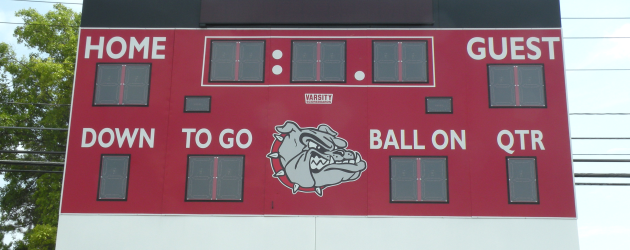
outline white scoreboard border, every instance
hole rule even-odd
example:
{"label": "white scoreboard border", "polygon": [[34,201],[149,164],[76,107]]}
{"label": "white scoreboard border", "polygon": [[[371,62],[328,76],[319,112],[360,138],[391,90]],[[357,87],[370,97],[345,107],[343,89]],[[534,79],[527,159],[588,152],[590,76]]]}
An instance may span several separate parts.
{"label": "white scoreboard border", "polygon": [[532,250],[579,250],[577,218],[443,217],[398,217],[320,216],[235,216],[116,214],[72,214],[62,213],[59,218],[59,226],[56,245],[57,249],[72,250],[151,249],[160,250],[183,249],[216,249],[243,250],[256,249],[354,250],[411,249],[444,250]]}
{"label": "white scoreboard border", "polygon": [[[435,51],[434,46],[435,44],[433,36],[204,36],[204,51],[202,59],[201,84],[202,87],[387,87],[401,87],[405,88],[414,87],[436,87],[435,64]],[[272,38],[291,39],[431,39],[432,60],[433,84],[431,85],[411,85],[407,84],[403,85],[392,84],[380,85],[373,84],[369,85],[358,85],[336,84],[280,84],[276,85],[262,84],[206,84],[205,65],[207,43],[209,39],[274,39]]]}

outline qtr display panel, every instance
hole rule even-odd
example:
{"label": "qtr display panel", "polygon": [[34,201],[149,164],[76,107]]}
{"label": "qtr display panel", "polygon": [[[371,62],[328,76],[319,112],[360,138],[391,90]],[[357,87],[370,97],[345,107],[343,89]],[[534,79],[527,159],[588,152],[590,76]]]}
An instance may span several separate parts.
{"label": "qtr display panel", "polygon": [[[82,28],[80,37],[61,214],[317,215],[366,216],[551,217],[576,218],[561,37],[560,29],[424,29],[98,29]],[[105,64],[126,65],[150,64],[150,81],[147,91],[147,106],[127,106],[121,101],[108,105],[94,104],[95,89],[106,85],[97,76],[98,67]],[[126,200],[98,200],[102,155],[129,155]],[[508,158],[534,159],[529,182],[508,181]],[[186,97],[209,97],[209,107],[202,112],[186,112]],[[114,85],[120,101],[135,84],[121,73]],[[312,41],[311,57],[300,58],[292,44],[297,41]],[[204,168],[191,165],[189,156],[207,155],[209,174],[194,171]],[[231,155],[243,160],[242,171],[217,164]],[[426,97],[441,97],[443,112],[427,113],[427,105],[435,103]],[[406,169],[389,166],[398,158],[419,159]],[[433,158],[445,165],[432,169],[445,175],[431,180],[431,166],[424,160]],[[519,203],[515,196],[524,184],[531,199]],[[308,72],[313,73],[314,81],[297,81],[293,77]],[[328,41],[343,42],[343,49],[329,50]],[[343,80],[323,81],[331,69]],[[377,42],[391,45],[390,50],[374,50]],[[214,78],[211,74],[226,73],[231,81]],[[390,82],[373,82],[376,77],[392,77]],[[214,44],[222,43],[230,48],[226,50],[213,49]],[[421,71],[415,79],[410,68]],[[253,74],[261,80],[246,81]],[[414,51],[421,52],[418,59],[412,56]],[[305,67],[311,71],[297,71],[297,67]],[[248,47],[254,40],[263,44]]]}

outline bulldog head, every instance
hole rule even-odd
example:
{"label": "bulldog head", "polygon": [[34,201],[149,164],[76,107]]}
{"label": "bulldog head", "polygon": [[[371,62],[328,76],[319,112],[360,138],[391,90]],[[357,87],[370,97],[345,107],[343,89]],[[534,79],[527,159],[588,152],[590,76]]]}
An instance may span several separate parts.
{"label": "bulldog head", "polygon": [[312,188],[319,196],[323,194],[322,190],[327,187],[337,185],[344,182],[353,181],[359,178],[362,172],[366,169],[367,165],[358,152],[346,148],[348,144],[346,140],[337,137],[338,133],[324,123],[315,128],[310,127],[301,128],[294,121],[287,121],[282,125],[276,126],[275,130],[280,134],[273,134],[276,139],[275,143],[282,142],[276,152],[271,152],[266,156],[272,160],[278,158],[281,166],[281,170],[274,169],[274,177],[279,178],[284,175],[293,186],[292,188],[294,195],[297,191],[310,192],[305,190]]}

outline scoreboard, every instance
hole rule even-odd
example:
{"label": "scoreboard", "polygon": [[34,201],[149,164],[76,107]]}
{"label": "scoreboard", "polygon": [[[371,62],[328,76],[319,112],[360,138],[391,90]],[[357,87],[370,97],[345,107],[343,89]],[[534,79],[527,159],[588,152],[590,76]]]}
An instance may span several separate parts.
{"label": "scoreboard", "polygon": [[[227,27],[192,28],[82,27],[80,33],[58,238],[59,249],[169,249],[185,247],[195,249],[380,249],[385,248],[472,249],[577,249],[577,229],[561,33],[560,28],[332,27]],[[202,8],[213,2],[202,1]]]}

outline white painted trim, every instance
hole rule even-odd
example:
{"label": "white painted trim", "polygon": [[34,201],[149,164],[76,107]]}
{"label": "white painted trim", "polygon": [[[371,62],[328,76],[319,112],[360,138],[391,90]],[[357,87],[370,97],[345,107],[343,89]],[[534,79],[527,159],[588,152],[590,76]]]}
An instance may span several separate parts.
{"label": "white painted trim", "polygon": [[300,39],[376,39],[380,38],[391,39],[432,39],[433,41],[433,36],[205,36],[206,39],[210,38],[227,39],[243,39],[243,38],[247,39],[268,38],[266,39],[272,38],[289,39],[293,38]]}
{"label": "white painted trim", "polygon": [[[351,88],[356,87],[395,88],[432,88],[436,87],[435,52],[435,41],[434,36],[204,36],[204,52],[202,56],[201,87],[339,87],[344,88],[349,87]],[[205,59],[207,54],[208,40],[211,39],[376,39],[431,39],[433,83],[432,85],[402,84],[377,83],[361,85],[331,84],[283,84],[279,85],[259,84],[206,84],[204,75],[205,71]]]}
{"label": "white painted trim", "polygon": [[359,87],[364,88],[368,87],[383,88],[423,88],[421,87],[427,88],[431,88],[436,86],[434,85],[423,85],[419,86],[411,85],[330,85],[316,84],[311,85],[298,84],[290,85],[282,84],[284,85],[201,85],[201,87],[351,87],[349,88],[355,87]]}
{"label": "white painted trim", "polygon": [[541,219],[564,220],[575,220],[578,218],[572,217],[519,217],[481,216],[402,216],[380,215],[367,215],[369,216],[359,215],[355,216],[351,215],[307,215],[273,214],[263,214],[265,215],[257,214],[155,214],[133,213],[61,213],[61,215],[76,216],[172,216],[195,217],[318,217],[325,218],[323,217],[338,218],[432,218],[455,219]]}
{"label": "white painted trim", "polygon": [[149,249],[153,250],[180,249],[248,249],[367,250],[373,249],[484,250],[514,250],[549,249],[578,250],[577,220],[546,219],[430,218],[384,218],[313,216],[285,217],[267,217],[263,216],[247,217],[170,216],[73,216],[61,214],[57,236],[57,249],[72,250]]}

